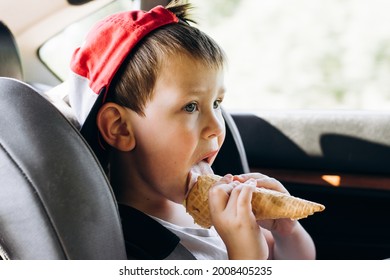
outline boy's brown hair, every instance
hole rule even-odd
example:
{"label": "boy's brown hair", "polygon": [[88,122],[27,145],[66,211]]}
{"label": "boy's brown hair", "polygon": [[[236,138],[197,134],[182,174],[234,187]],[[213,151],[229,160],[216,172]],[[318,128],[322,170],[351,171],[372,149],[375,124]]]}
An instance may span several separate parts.
{"label": "boy's brown hair", "polygon": [[132,110],[141,115],[146,104],[153,96],[153,91],[158,74],[163,66],[165,60],[173,56],[186,55],[202,63],[208,67],[220,69],[223,68],[226,59],[223,51],[213,39],[198,29],[188,24],[193,21],[189,18],[188,13],[191,8],[191,4],[178,4],[177,1],[172,1],[166,8],[176,15],[180,19],[179,23],[166,25],[153,31],[140,41],[140,43],[135,47],[122,64],[115,76],[110,86],[108,93],[109,100]]}
{"label": "boy's brown hair", "polygon": [[195,27],[189,25],[188,11],[191,7],[187,2],[177,1],[172,1],[167,7],[157,6],[149,11],[132,10],[113,14],[96,23],[87,35],[84,42],[73,54],[71,61],[71,71],[68,81],[69,101],[81,128],[80,132],[91,147],[104,169],[108,168],[109,153],[110,147],[104,141],[97,126],[97,116],[102,106],[107,102],[113,102],[130,109],[142,116],[145,105],[151,100],[156,81],[165,61],[175,56],[187,55],[191,58],[202,63],[206,66],[217,69],[222,68],[225,62],[225,55],[216,42]]}

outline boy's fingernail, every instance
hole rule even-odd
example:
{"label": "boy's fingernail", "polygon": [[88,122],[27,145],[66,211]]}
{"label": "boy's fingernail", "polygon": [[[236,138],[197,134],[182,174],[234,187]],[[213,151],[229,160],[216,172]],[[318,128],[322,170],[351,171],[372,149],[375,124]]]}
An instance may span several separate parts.
{"label": "boy's fingernail", "polygon": [[241,175],[234,175],[233,179],[236,180],[243,181],[246,179]]}
{"label": "boy's fingernail", "polygon": [[229,174],[226,174],[222,179],[226,182],[231,182],[232,181],[233,175]]}

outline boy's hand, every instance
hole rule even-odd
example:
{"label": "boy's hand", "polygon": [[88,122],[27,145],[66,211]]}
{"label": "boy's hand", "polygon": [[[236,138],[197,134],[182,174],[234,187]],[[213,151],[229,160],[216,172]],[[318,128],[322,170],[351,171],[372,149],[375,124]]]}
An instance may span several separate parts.
{"label": "boy's hand", "polygon": [[226,175],[210,189],[209,196],[209,204],[212,222],[217,231],[226,245],[228,253],[230,259],[267,259],[268,255],[268,247],[264,236],[261,231],[261,229],[257,223],[252,211],[251,202],[252,194],[256,187],[257,181],[248,179],[241,183],[237,181],[233,181],[233,176]]}
{"label": "boy's hand", "polygon": [[[247,173],[249,174],[235,175],[232,179],[241,183],[249,182],[254,180],[256,183],[256,187],[262,187],[270,189],[284,193],[289,194],[285,188],[279,181],[275,179],[260,173]],[[294,220],[288,219],[278,219],[274,220],[268,220],[256,221],[260,226],[267,229],[271,231],[275,234],[277,234],[281,236],[291,234],[296,226],[298,222]]]}

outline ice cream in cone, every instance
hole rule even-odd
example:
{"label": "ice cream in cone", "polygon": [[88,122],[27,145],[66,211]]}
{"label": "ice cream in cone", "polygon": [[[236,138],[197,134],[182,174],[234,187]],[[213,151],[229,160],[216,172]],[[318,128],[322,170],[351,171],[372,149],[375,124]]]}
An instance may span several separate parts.
{"label": "ice cream in cone", "polygon": [[[299,198],[283,193],[276,191],[263,188],[256,188],[256,190],[253,194],[252,199],[252,210],[257,220],[286,218],[295,219],[305,218],[313,213],[322,211],[326,208],[321,204]],[[212,174],[199,176],[195,184],[190,191],[185,201],[186,211],[194,218],[194,222],[205,228],[210,228],[212,224],[211,219],[208,201],[208,195],[210,187],[219,180],[222,178],[220,176]]]}

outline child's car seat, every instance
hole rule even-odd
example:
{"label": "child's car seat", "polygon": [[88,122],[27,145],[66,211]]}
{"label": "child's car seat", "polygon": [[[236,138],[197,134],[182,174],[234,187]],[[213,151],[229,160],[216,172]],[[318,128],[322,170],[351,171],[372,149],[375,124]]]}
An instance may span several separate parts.
{"label": "child's car seat", "polygon": [[0,78],[0,257],[4,259],[126,259],[125,249],[121,225],[116,203],[108,181],[95,157],[79,133],[57,109],[28,85],[10,78]]}

